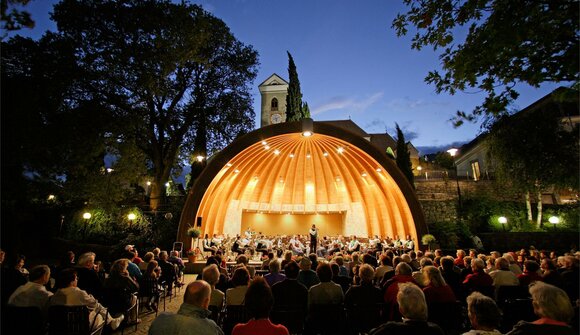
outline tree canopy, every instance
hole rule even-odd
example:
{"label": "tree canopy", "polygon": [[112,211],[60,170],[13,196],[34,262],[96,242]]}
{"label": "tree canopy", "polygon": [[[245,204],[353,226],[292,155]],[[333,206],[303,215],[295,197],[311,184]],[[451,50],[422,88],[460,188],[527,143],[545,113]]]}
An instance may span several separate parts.
{"label": "tree canopy", "polygon": [[578,162],[580,161],[579,132],[578,126],[573,126],[569,121],[569,116],[578,114],[578,92],[574,90],[577,102],[559,102],[557,98],[559,92],[555,92],[535,105],[521,111],[514,115],[502,117],[490,127],[490,131],[485,140],[489,150],[489,155],[492,160],[496,178],[502,185],[510,187],[522,193],[541,197],[541,192],[549,190],[552,186],[578,188],[579,183],[580,169]]}
{"label": "tree canopy", "polygon": [[[37,179],[45,179],[69,190],[76,180],[86,197],[92,199],[97,191],[103,192],[103,198],[114,198],[112,192],[134,182],[144,183],[146,175],[151,183],[151,207],[155,209],[165,193],[165,184],[174,172],[200,154],[204,156],[221,149],[238,136],[253,128],[254,114],[250,89],[257,72],[258,54],[252,47],[237,40],[224,22],[195,5],[185,3],[175,4],[168,0],[144,1],[81,1],[63,0],[54,7],[52,18],[57,24],[58,32],[47,33],[38,41],[16,37],[2,44],[2,140],[3,159],[8,156],[15,176],[30,170]],[[113,173],[107,173],[103,165],[106,157],[114,157],[109,163]]]}
{"label": "tree canopy", "polygon": [[99,101],[103,108],[113,119],[109,133],[119,143],[131,143],[147,158],[153,173],[151,189],[152,209],[156,207],[165,190],[164,186],[179,158],[187,159],[187,152],[196,151],[202,154],[223,147],[239,134],[253,127],[254,112],[251,107],[250,84],[255,79],[258,56],[254,49],[235,39],[224,22],[195,5],[185,3],[175,4],[167,0],[161,0],[144,2],[135,0],[119,1],[80,1],[64,0],[55,6],[52,18],[57,22],[59,36],[74,47],[77,66],[82,69],[84,76],[78,88],[82,93],[75,99]]}
{"label": "tree canopy", "polygon": [[[506,111],[506,107],[518,97],[516,84],[523,83],[536,87],[546,82],[579,82],[579,2],[574,0],[543,1],[535,0],[514,1],[508,0],[424,0],[420,1],[404,0],[409,11],[397,15],[392,24],[398,36],[407,35],[411,26],[415,29],[411,45],[412,49],[420,50],[424,47],[431,46],[436,50],[442,50],[439,55],[443,72],[430,71],[424,81],[434,85],[437,93],[483,92],[487,94],[483,102],[472,111],[458,111],[453,121],[460,126],[465,120],[474,121],[483,115],[496,116]],[[458,36],[466,36],[462,42]]]}
{"label": "tree canopy", "polygon": [[302,101],[302,95],[299,81],[295,63],[291,54],[287,51],[288,57],[288,62],[289,84],[287,92],[286,101],[286,122],[298,121],[302,119],[310,116],[310,111],[307,103]]}

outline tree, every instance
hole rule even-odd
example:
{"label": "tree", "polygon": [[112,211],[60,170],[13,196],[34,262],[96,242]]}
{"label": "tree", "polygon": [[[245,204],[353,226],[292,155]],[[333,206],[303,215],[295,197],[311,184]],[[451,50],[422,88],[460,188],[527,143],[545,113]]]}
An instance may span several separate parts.
{"label": "tree", "polygon": [[449,170],[451,170],[455,168],[454,164],[454,160],[448,152],[444,151],[439,151],[441,152],[437,152],[434,161],[435,165],[436,164],[440,167]]}
{"label": "tree", "polygon": [[[35,23],[31,16],[29,12],[15,8],[17,6],[24,6],[28,4],[31,0],[0,0],[0,20],[2,23],[2,28],[5,32],[2,37],[3,39],[8,31],[13,31],[22,29],[23,27],[30,28],[34,28]],[[10,11],[9,12],[9,7],[12,7]]]}
{"label": "tree", "polygon": [[301,120],[303,118],[302,107],[303,109],[302,95],[300,85],[296,68],[292,55],[287,51],[289,61],[288,70],[289,76],[289,80],[288,93],[286,97],[286,122],[292,122]]}
{"label": "tree", "polygon": [[404,135],[398,124],[396,124],[397,137],[396,156],[396,163],[399,168],[403,173],[408,180],[410,184],[414,187],[414,178],[412,170],[412,164],[410,158],[410,153],[407,144],[405,140]]}
{"label": "tree", "polygon": [[547,191],[554,187],[578,188],[580,172],[578,164],[580,160],[579,143],[579,130],[577,125],[573,128],[564,128],[570,115],[577,114],[578,106],[578,92],[574,90],[576,98],[575,103],[557,101],[559,96],[567,91],[557,90],[546,99],[514,115],[501,117],[490,128],[486,141],[489,156],[493,163],[496,178],[498,182],[524,194],[528,215],[528,221],[533,221],[531,202],[533,196],[537,202],[537,211],[536,224],[539,228],[542,223],[542,192]]}
{"label": "tree", "polygon": [[[421,1],[403,0],[410,9],[405,13],[399,13],[391,24],[398,36],[408,35],[410,25],[416,29],[411,45],[412,49],[420,50],[427,46],[443,50],[439,56],[443,72],[432,71],[424,78],[427,83],[435,85],[437,93],[446,92],[453,95],[459,91],[481,91],[487,94],[483,102],[471,112],[458,111],[454,119],[456,126],[461,125],[465,120],[474,121],[483,115],[496,116],[506,111],[506,107],[519,96],[515,89],[516,83],[524,83],[536,87],[545,82],[579,82],[579,2],[574,0],[547,1],[529,0],[521,1],[499,0],[464,0],[460,1],[440,0],[427,0]],[[459,32],[469,26],[465,39],[462,43],[456,40]]]}
{"label": "tree", "polygon": [[251,108],[250,84],[256,76],[258,57],[256,50],[235,39],[224,22],[205,11],[199,6],[186,3],[175,4],[168,0],[144,1],[135,0],[119,1],[82,1],[64,0],[55,6],[52,18],[57,22],[60,37],[74,45],[77,66],[84,71],[84,79],[79,84],[76,100],[99,101],[103,108],[113,119],[109,133],[114,142],[133,146],[145,156],[153,174],[150,196],[153,211],[158,208],[163,198],[166,183],[180,158],[187,157],[188,150],[207,156],[209,142],[214,148],[223,146],[240,132],[253,127],[254,112]]}

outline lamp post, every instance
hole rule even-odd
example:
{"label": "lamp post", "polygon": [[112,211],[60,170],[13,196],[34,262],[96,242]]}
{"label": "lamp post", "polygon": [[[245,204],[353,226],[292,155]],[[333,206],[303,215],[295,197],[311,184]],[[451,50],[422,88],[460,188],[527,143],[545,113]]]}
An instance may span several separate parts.
{"label": "lamp post", "polygon": [[560,221],[560,219],[556,216],[551,216],[548,220],[552,225],[553,223],[554,230],[556,230],[556,226]]}
{"label": "lamp post", "polygon": [[90,212],[86,212],[83,214],[83,218],[85,221],[85,225],[83,233],[83,238],[84,240],[86,238],[86,234],[88,223],[92,216]]}
{"label": "lamp post", "polygon": [[129,213],[127,217],[128,217],[129,223],[129,228],[133,227],[132,226],[132,222],[136,219],[136,215],[133,213]]}
{"label": "lamp post", "polygon": [[502,216],[498,218],[498,222],[502,225],[503,229],[504,233],[505,231],[505,226],[507,222],[508,221],[506,217]]}
{"label": "lamp post", "polygon": [[455,160],[455,157],[458,151],[459,150],[455,148],[451,148],[448,150],[447,151],[453,159],[454,163],[455,170],[456,174],[456,183],[457,187],[458,201],[459,209],[461,209],[462,205],[460,188],[458,178],[458,169],[457,164]]}

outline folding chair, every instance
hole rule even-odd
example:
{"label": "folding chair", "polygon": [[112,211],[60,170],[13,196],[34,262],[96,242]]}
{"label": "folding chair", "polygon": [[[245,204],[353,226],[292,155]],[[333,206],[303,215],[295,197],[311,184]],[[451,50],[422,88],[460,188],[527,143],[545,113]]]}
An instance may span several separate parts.
{"label": "folding chair", "polygon": [[89,319],[89,310],[87,306],[76,306],[54,305],[49,307],[48,314],[49,330],[48,335],[97,335],[101,333],[106,321],[106,314],[101,324],[96,324],[97,318],[100,312],[96,312],[92,320]]}
{"label": "folding chair", "polygon": [[172,251],[178,251],[178,257],[182,258],[183,246],[183,242],[174,242],[173,244]]}

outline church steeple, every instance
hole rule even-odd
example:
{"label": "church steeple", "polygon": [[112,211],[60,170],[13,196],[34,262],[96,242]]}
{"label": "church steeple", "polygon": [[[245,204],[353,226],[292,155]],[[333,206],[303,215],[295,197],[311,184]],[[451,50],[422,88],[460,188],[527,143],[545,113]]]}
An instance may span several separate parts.
{"label": "church steeple", "polygon": [[261,96],[261,127],[267,126],[271,124],[285,122],[286,116],[286,98],[288,87],[288,82],[278,75],[274,73],[258,86]]}

